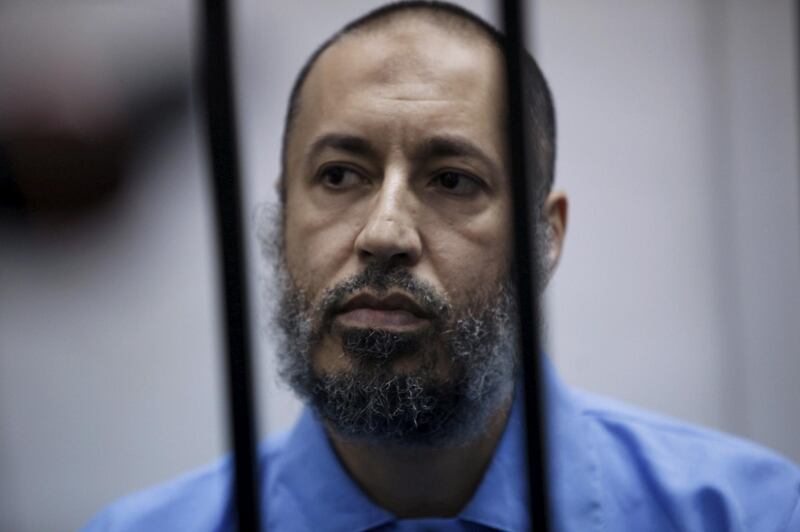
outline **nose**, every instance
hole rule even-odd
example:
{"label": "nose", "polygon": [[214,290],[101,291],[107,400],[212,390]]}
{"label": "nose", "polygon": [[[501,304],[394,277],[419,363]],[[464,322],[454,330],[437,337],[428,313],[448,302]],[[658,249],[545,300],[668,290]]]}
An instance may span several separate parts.
{"label": "nose", "polygon": [[410,267],[420,260],[422,252],[422,244],[417,224],[414,194],[409,188],[408,181],[404,176],[396,174],[394,176],[386,175],[374,199],[366,221],[355,241],[355,250],[361,259],[367,261],[393,261]]}

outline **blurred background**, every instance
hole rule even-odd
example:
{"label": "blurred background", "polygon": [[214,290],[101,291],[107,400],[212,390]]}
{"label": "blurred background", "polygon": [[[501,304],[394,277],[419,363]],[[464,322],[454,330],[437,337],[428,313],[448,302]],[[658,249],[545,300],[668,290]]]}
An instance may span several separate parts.
{"label": "blurred background", "polygon": [[[204,134],[195,79],[193,3],[187,0],[103,2],[64,0],[57,2],[4,2],[0,7],[0,531],[74,530],[114,499],[213,460],[228,450],[219,333],[220,320]],[[749,438],[800,461],[800,432],[795,428],[800,396],[800,167],[796,12],[791,0],[682,0],[674,2],[538,0],[532,14],[533,48],[554,92],[559,125],[557,186],[569,192],[571,207],[565,255],[548,293],[548,352],[569,384]],[[344,23],[382,2],[367,0],[275,2],[234,1],[239,105],[253,291],[265,283],[255,236],[258,206],[273,202],[282,123],[291,82],[310,52]],[[260,431],[265,435],[290,427],[300,407],[276,378],[268,334],[260,317],[254,327],[258,348]],[[459,2],[493,22],[495,1],[476,0]]]}

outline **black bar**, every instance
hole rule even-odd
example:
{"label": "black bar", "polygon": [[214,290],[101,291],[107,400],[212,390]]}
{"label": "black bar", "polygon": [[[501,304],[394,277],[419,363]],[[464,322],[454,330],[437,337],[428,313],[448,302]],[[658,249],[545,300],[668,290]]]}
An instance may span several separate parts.
{"label": "black bar", "polygon": [[526,138],[522,67],[525,41],[525,7],[522,1],[504,0],[502,17],[505,36],[507,115],[507,143],[509,151],[514,213],[513,232],[517,297],[519,313],[519,342],[524,378],[527,466],[532,531],[545,532],[549,530],[550,512],[547,482],[544,396],[541,382],[540,318],[539,314],[536,258],[535,233],[538,223],[531,217],[539,208],[531,208],[530,175],[535,181],[538,176],[529,173],[528,162],[533,169],[538,168],[535,149],[527,152],[526,148],[535,144]]}
{"label": "black bar", "polygon": [[[796,103],[797,107],[796,114],[797,112],[798,127],[797,131],[800,135],[800,0],[796,0],[794,7],[795,11],[794,15],[795,23],[794,31],[795,35],[795,79],[797,94]],[[798,164],[798,178],[800,178],[800,150],[798,150],[797,158]],[[800,194],[798,197],[799,202],[798,205],[800,208]],[[800,187],[797,188],[800,192]]]}
{"label": "black bar", "polygon": [[260,507],[252,384],[248,289],[243,238],[238,145],[231,62],[231,44],[229,10],[226,0],[203,0],[202,5],[200,43],[202,53],[203,83],[213,191],[225,310],[226,359],[230,415],[234,452],[234,481],[235,518],[239,531],[257,531],[260,526]]}

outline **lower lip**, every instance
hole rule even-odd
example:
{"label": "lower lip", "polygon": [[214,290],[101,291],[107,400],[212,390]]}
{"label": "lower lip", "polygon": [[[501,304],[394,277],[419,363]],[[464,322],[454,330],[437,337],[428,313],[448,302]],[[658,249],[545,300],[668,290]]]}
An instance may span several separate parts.
{"label": "lower lip", "polygon": [[356,327],[382,329],[414,329],[426,325],[428,320],[417,316],[405,310],[382,310],[366,308],[358,308],[339,314],[337,318],[341,325]]}

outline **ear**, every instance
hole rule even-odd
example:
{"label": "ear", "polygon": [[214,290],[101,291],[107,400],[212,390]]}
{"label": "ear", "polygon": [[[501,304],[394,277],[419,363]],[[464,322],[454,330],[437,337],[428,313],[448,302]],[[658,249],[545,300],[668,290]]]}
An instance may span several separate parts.
{"label": "ear", "polygon": [[566,193],[562,191],[552,191],[545,200],[543,211],[543,217],[545,222],[545,240],[546,244],[544,252],[546,253],[547,277],[548,282],[552,276],[559,262],[563,247],[567,224],[568,212],[568,199]]}

